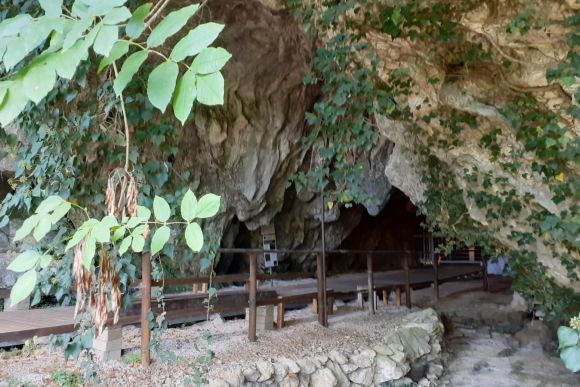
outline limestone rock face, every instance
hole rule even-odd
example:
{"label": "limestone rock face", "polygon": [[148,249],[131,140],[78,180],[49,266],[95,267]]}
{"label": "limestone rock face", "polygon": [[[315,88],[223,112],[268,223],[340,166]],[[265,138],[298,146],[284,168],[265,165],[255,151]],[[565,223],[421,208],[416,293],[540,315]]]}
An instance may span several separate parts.
{"label": "limestone rock face", "polygon": [[[447,56],[426,60],[425,51],[429,49],[423,42],[391,38],[385,34],[370,31],[367,36],[383,63],[381,73],[384,80],[397,68],[407,68],[415,85],[413,93],[398,102],[411,108],[415,124],[426,134],[417,135],[408,124],[379,117],[378,124],[381,134],[395,145],[384,172],[391,183],[416,203],[423,201],[427,189],[423,177],[427,162],[418,149],[427,147],[431,154],[451,170],[450,176],[460,188],[469,189],[470,185],[464,177],[465,171],[473,169],[507,181],[506,190],[512,190],[521,198],[532,196],[531,207],[557,215],[570,211],[576,204],[572,198],[556,203],[548,183],[533,170],[534,154],[526,150],[516,138],[516,130],[501,113],[501,109],[507,105],[509,96],[530,92],[546,111],[560,112],[575,102],[571,94],[578,84],[571,88],[548,85],[546,74],[548,69],[557,67],[570,50],[565,38],[567,31],[556,23],[521,34],[507,32],[506,27],[520,11],[509,2],[499,1],[492,6],[487,2],[481,2],[467,11],[460,20],[467,41],[481,45],[489,50],[494,62],[511,61],[513,66],[495,75],[487,68],[475,69],[457,74],[452,62],[446,63]],[[460,144],[449,148],[434,146],[427,141],[429,136],[451,137],[450,131],[436,119],[427,124],[421,121],[421,116],[451,110],[475,115],[478,120],[477,127],[464,129],[459,135]],[[510,248],[517,249],[517,245],[508,237],[512,230],[527,232],[531,229],[527,211],[522,211],[520,216],[514,216],[507,226],[489,222],[471,199],[464,197],[469,215],[483,227],[493,232],[497,239]],[[561,262],[552,252],[566,250],[562,244],[551,250],[542,240],[526,248],[536,253],[540,262],[545,265],[556,282],[580,291],[580,283],[571,281]],[[526,1],[528,7],[537,11],[544,20],[560,20],[573,14],[578,5],[573,5],[574,1],[556,2],[549,7],[539,0]],[[481,137],[497,128],[501,128],[499,161],[495,160],[491,152],[480,143]],[[576,142],[580,135],[580,121],[572,119],[564,125],[571,129],[570,134]],[[513,163],[519,164],[518,173],[508,173],[499,165]],[[578,178],[578,168],[568,179]],[[442,80],[433,83],[430,79]]]}

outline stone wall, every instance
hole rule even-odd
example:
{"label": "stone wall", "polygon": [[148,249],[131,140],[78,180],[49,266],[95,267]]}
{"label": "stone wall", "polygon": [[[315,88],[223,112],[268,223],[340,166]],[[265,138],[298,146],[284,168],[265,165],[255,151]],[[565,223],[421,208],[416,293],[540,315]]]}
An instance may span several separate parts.
{"label": "stone wall", "polygon": [[441,345],[444,326],[436,312],[430,308],[424,310],[408,314],[399,328],[385,335],[383,339],[371,348],[364,347],[352,352],[345,352],[338,349],[330,351],[328,355],[292,360],[287,358],[269,359],[262,359],[252,364],[242,365],[223,374],[223,378],[210,381],[211,387],[250,386],[310,386],[317,387],[348,386],[377,386],[387,382],[391,385],[407,385],[434,386],[443,372],[441,360]]}

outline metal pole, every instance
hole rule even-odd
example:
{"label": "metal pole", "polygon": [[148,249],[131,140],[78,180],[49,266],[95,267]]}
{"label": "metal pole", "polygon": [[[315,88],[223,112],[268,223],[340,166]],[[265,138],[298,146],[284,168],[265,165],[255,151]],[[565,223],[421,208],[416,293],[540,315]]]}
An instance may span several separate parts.
{"label": "metal pole", "polygon": [[256,333],[256,309],[257,287],[257,256],[254,254],[250,254],[250,275],[249,298],[249,322],[248,337],[250,342],[254,342],[257,340]]}
{"label": "metal pole", "polygon": [[434,295],[436,300],[439,300],[439,292],[438,273],[438,261],[437,256],[434,256],[433,262],[434,276]]}
{"label": "metal pole", "polygon": [[373,263],[373,257],[369,254],[367,257],[367,270],[368,282],[369,312],[371,314],[375,314],[375,307],[374,286]]}
{"label": "metal pole", "polygon": [[405,255],[404,261],[405,281],[405,286],[406,306],[411,309],[411,296],[410,277],[409,264],[408,260],[408,256]]}
{"label": "metal pole", "polygon": [[325,215],[324,190],[322,187],[321,192],[321,229],[322,233],[321,237],[322,251],[322,271],[323,299],[319,306],[322,310],[323,321],[322,325],[326,327],[328,326],[327,305],[326,282],[326,273],[327,269],[326,260],[325,237]]}
{"label": "metal pole", "polygon": [[147,318],[149,312],[151,308],[151,256],[148,252],[142,255],[142,270],[141,293],[141,364],[147,367],[150,363],[150,351],[149,347],[150,341],[150,337],[149,322]]}

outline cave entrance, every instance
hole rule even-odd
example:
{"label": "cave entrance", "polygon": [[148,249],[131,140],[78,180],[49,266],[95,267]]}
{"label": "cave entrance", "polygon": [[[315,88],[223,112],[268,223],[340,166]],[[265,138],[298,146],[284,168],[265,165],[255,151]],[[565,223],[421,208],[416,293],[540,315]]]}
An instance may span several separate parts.
{"label": "cave entrance", "polygon": [[[377,257],[374,261],[374,267],[376,271],[384,270],[397,269],[401,267],[401,261],[406,255],[416,260],[417,236],[425,233],[421,226],[425,218],[417,215],[417,209],[410,199],[395,187],[387,203],[377,216],[371,216],[365,209],[358,225],[353,230],[342,242],[338,249],[367,250],[389,250],[394,252],[386,256]],[[366,270],[366,256],[357,256],[344,255],[333,257],[329,260],[328,267],[330,272],[360,271]]]}
{"label": "cave entrance", "polygon": [[[252,234],[245,224],[237,218],[234,218],[226,231],[222,240],[222,247],[227,248],[252,248]],[[245,273],[249,272],[249,263],[247,254],[233,253],[225,253],[220,256],[219,262],[216,267],[216,274],[222,274]]]}

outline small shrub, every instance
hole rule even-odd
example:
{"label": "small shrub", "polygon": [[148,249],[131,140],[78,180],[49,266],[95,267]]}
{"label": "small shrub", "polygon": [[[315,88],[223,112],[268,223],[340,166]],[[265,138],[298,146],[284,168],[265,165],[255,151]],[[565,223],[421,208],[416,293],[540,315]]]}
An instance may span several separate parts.
{"label": "small shrub", "polygon": [[81,375],[76,372],[67,371],[62,369],[57,369],[59,370],[54,371],[51,376],[51,380],[60,386],[65,387],[73,387],[80,386],[84,383]]}
{"label": "small shrub", "polygon": [[141,362],[141,356],[138,354],[130,354],[132,355],[127,355],[123,356],[122,361],[123,363],[131,365],[132,364],[137,364]]}

